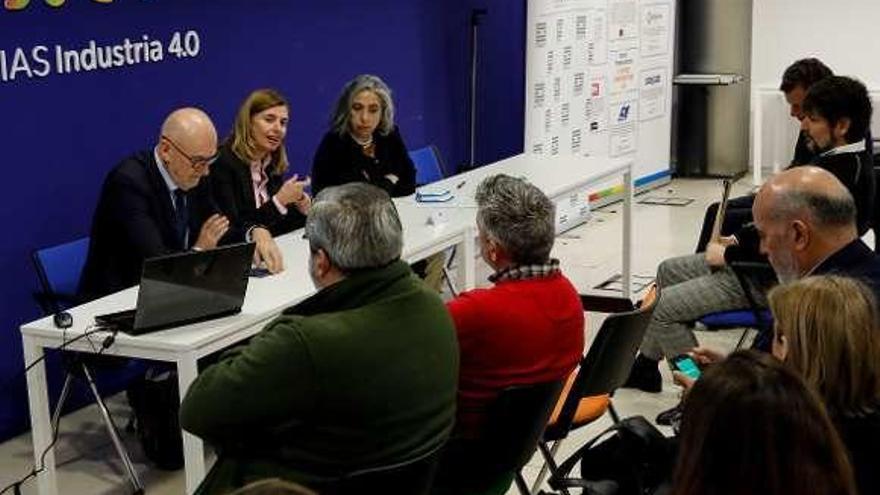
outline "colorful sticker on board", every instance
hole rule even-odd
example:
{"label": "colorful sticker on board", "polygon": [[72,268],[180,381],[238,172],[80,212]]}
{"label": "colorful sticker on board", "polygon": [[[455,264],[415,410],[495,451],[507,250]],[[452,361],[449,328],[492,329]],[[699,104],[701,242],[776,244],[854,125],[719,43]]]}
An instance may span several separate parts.
{"label": "colorful sticker on board", "polygon": [[[30,4],[30,0],[4,0],[4,6],[6,10],[13,11],[17,11],[24,10]],[[51,7],[62,7],[66,2],[66,0],[44,0],[45,4]],[[91,0],[97,3],[108,4],[113,2],[113,0]]]}

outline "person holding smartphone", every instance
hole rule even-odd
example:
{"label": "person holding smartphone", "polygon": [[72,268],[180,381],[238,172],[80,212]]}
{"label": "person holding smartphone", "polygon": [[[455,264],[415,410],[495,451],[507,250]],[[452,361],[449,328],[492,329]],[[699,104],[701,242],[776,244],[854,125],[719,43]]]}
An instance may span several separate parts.
{"label": "person holding smartphone", "polygon": [[[834,275],[809,277],[774,288],[768,296],[771,310],[774,316],[773,356],[803,378],[822,400],[850,455],[860,493],[880,493],[880,476],[873,466],[880,453],[880,319],[874,294],[866,285],[856,279]],[[705,370],[727,359],[723,353],[707,348],[696,348],[688,355]],[[688,368],[684,361],[679,370],[674,372],[675,381],[684,387],[686,395],[694,386],[696,380],[682,371]]]}
{"label": "person holding smartphone", "polygon": [[852,495],[857,493],[850,464],[840,438],[822,405],[800,376],[771,356],[754,351],[738,351],[712,368],[695,384],[685,401],[685,409],[671,491],[671,495],[744,494],[782,495],[795,494]]}

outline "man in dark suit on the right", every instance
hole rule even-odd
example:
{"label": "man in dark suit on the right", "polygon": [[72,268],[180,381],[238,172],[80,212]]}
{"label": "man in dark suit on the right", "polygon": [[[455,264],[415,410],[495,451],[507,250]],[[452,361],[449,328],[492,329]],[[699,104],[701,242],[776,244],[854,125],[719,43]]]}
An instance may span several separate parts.
{"label": "man in dark suit on the right", "polygon": [[[665,293],[655,310],[626,386],[657,393],[663,387],[657,363],[664,357],[670,358],[689,351],[698,344],[693,332],[686,324],[710,313],[748,307],[742,288],[729,266],[732,262],[755,258],[759,253],[766,256],[781,282],[816,274],[832,273],[858,278],[867,283],[880,299],[880,258],[859,238],[856,221],[856,204],[849,189],[829,171],[815,166],[800,166],[783,171],[769,179],[758,192],[753,207],[754,225],[744,228],[726,240],[719,250],[710,249],[704,258],[693,255],[665,260],[658,271],[659,282]],[[753,291],[758,298],[764,287],[756,282]]]}
{"label": "man in dark suit on the right", "polygon": [[811,275],[834,274],[856,278],[868,284],[880,299],[880,258],[858,237],[856,223],[856,205],[848,189],[828,171],[814,166],[806,166],[787,170],[775,176],[762,186],[757,195],[753,208],[757,238],[751,242],[757,242],[761,253],[765,254],[781,283]]}

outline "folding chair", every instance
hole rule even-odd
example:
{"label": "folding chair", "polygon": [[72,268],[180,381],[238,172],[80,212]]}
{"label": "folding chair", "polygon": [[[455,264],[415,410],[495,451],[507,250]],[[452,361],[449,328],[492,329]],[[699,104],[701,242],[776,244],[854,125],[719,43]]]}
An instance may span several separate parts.
{"label": "folding chair", "polygon": [[442,455],[437,482],[433,494],[438,495],[504,495],[514,480],[521,494],[528,495],[530,490],[519,472],[533,455],[549,417],[563,387],[563,381],[553,381],[509,387],[502,391],[489,407],[481,435],[476,438],[454,438],[449,441]]}
{"label": "folding chair", "polygon": [[[45,314],[50,315],[75,305],[79,302],[76,295],[79,282],[88,252],[89,238],[85,237],[74,241],[34,251],[32,258],[42,290],[33,295]],[[120,438],[112,416],[100,395],[91,371],[83,358],[76,358],[69,363],[61,393],[53,413],[52,424],[58,425],[62,409],[69,395],[71,386],[76,374],[81,374],[85,381],[99,408],[109,435],[122,462],[134,494],[141,494],[145,491]]]}
{"label": "folding chair", "polygon": [[[630,299],[600,296],[581,296],[584,311],[611,313],[604,321],[587,353],[583,358],[578,369],[569,377],[554,411],[538,445],[545,462],[532,487],[531,493],[537,493],[548,470],[553,474],[559,469],[554,457],[563,441],[572,430],[588,425],[608,412],[615,423],[619,422],[619,417],[612,404],[612,398],[615,391],[626,382],[660,294],[659,289],[655,284],[648,292],[638,308],[634,307]],[[568,491],[563,487],[562,492],[567,495]]]}

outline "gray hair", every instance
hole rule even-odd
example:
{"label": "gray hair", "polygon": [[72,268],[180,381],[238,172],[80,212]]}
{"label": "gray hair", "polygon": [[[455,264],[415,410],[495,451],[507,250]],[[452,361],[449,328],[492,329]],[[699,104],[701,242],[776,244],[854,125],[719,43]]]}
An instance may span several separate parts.
{"label": "gray hair", "polygon": [[376,94],[382,105],[382,115],[377,130],[383,136],[387,135],[394,129],[394,116],[395,110],[391,90],[380,77],[368,74],[361,74],[346,84],[337,100],[331,120],[331,127],[333,131],[342,136],[349,132],[351,109],[354,99],[361,91],[368,90]]}
{"label": "gray hair", "polygon": [[395,207],[390,197],[384,190],[366,183],[349,183],[343,185],[326,188],[317,195],[312,204],[306,221],[305,233],[312,251],[324,250],[333,266],[345,273],[358,269],[382,267],[400,258],[403,244],[402,226]]}
{"label": "gray hair", "polygon": [[856,222],[856,206],[853,198],[847,189],[843,189],[842,194],[830,194],[826,192],[787,190],[779,194],[770,213],[770,218],[777,221],[792,219],[805,212],[820,226],[831,227],[839,227],[854,226]]}
{"label": "gray hair", "polygon": [[535,186],[522,179],[501,174],[485,178],[477,188],[476,199],[478,207],[477,224],[484,233],[502,246],[516,264],[538,264],[547,262],[553,246],[555,235],[555,206],[546,195]]}

